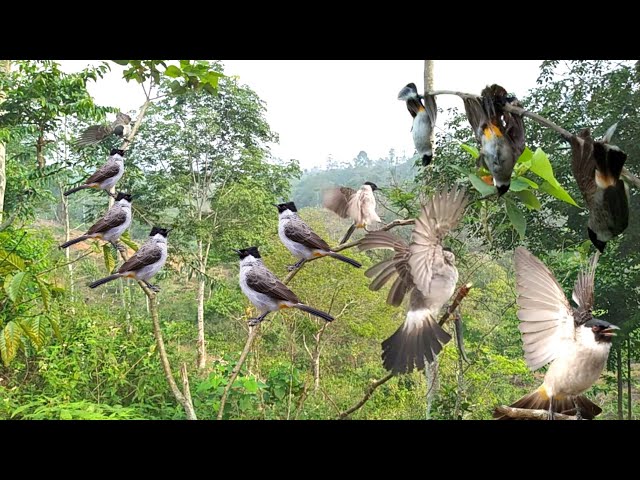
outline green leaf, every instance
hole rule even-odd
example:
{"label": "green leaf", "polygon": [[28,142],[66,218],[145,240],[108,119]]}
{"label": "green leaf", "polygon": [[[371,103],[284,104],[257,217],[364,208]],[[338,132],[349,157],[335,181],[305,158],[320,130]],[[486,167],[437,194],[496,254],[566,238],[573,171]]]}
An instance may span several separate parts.
{"label": "green leaf", "polygon": [[116,263],[112,251],[112,245],[107,243],[103,245],[103,253],[106,270],[110,273],[112,273],[115,267]]}
{"label": "green leaf", "polygon": [[123,66],[127,66],[129,64],[129,60],[113,60],[111,61],[119,65]]}
{"label": "green leaf", "polygon": [[129,229],[120,237],[120,241],[135,251],[137,251],[139,247],[131,238]]}
{"label": "green leaf", "polygon": [[475,159],[479,158],[479,153],[477,148],[463,143],[464,144],[460,144],[461,148],[468,153]]}
{"label": "green leaf", "polygon": [[517,161],[518,164],[526,163],[530,162],[534,154],[533,153],[528,147],[525,147],[525,148],[520,156]]}
{"label": "green leaf", "polygon": [[525,234],[526,230],[526,219],[523,212],[510,200],[507,198],[505,198],[505,205],[507,214],[510,221],[513,226],[520,236],[521,239],[524,239]]}
{"label": "green leaf", "polygon": [[0,273],[7,273],[16,270],[24,271],[26,267],[24,261],[21,257],[14,253],[9,253],[3,250],[0,250]]}
{"label": "green leaf", "polygon": [[171,66],[168,66],[164,73],[167,76],[171,78],[178,78],[182,76],[182,71],[177,67],[173,65],[169,65]]}
{"label": "green leaf", "polygon": [[459,172],[465,175],[466,176],[472,173],[468,170],[458,165],[452,164],[447,164],[447,167],[451,169]]}
{"label": "green leaf", "polygon": [[520,176],[516,179],[522,181],[529,185],[530,187],[534,189],[538,189],[539,187],[539,185],[535,182],[523,176]]}
{"label": "green leaf", "polygon": [[60,412],[60,420],[72,420],[73,418],[72,414],[67,410],[65,409],[61,409]]}
{"label": "green leaf", "polygon": [[21,337],[21,328],[13,321],[11,321],[6,324],[4,328],[0,333],[0,353],[4,365],[8,366],[10,362],[14,359],[22,342]]}
{"label": "green leaf", "polygon": [[515,192],[515,194],[529,209],[538,210],[541,208],[541,205],[534,193],[529,190],[522,190],[524,191]]}
{"label": "green leaf", "polygon": [[46,330],[44,330],[44,322],[40,321],[39,317],[34,317],[30,318],[17,320],[18,324],[22,330],[26,335],[34,344],[38,349],[43,345],[45,340]]}
{"label": "green leaf", "polygon": [[53,330],[56,337],[59,341],[62,341],[62,338],[59,325],[59,313],[56,308],[52,308],[47,317],[49,323]]}
{"label": "green leaf", "polygon": [[490,186],[483,182],[479,177],[474,174],[469,173],[468,176],[469,179],[474,188],[480,192],[482,196],[487,196],[497,192],[495,186]]}
{"label": "green leaf", "polygon": [[43,304],[45,311],[49,311],[50,308],[51,292],[47,284],[40,279],[39,277],[35,277],[36,282],[37,282]]}
{"label": "green leaf", "polygon": [[540,187],[541,190],[564,202],[575,206],[581,208],[574,200],[561,186],[555,187],[548,182],[544,182]]}
{"label": "green leaf", "polygon": [[555,187],[560,187],[559,183],[554,176],[552,167],[548,157],[542,149],[538,148],[531,158],[531,171],[545,180]]}
{"label": "green leaf", "polygon": [[28,283],[30,279],[30,274],[27,272],[20,272],[13,276],[7,276],[4,285],[5,291],[12,302],[19,303],[26,289]]}
{"label": "green leaf", "polygon": [[530,186],[529,184],[521,179],[521,177],[517,177],[517,178],[512,179],[510,185],[510,189],[508,190],[515,192],[519,192],[524,190],[528,190]]}

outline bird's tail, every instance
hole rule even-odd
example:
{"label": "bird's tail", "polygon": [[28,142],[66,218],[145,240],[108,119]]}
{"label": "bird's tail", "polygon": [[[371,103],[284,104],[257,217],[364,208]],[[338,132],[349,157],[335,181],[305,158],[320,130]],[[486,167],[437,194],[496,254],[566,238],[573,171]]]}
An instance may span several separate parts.
{"label": "bird's tail", "polygon": [[109,282],[117,279],[121,277],[122,275],[118,273],[117,273],[98,280],[90,284],[89,285],[90,289],[91,287],[92,289]]}
{"label": "bird's tail", "polygon": [[600,142],[594,142],[593,147],[593,154],[597,169],[596,176],[596,184],[601,188],[606,188],[612,186],[616,186],[617,182],[620,178],[623,168],[627,158],[627,154],[621,150],[614,146],[606,146]]}
{"label": "bird's tail", "polygon": [[362,264],[352,259],[334,252],[329,252],[327,255],[331,257],[349,264],[357,268],[361,268]]}
{"label": "bird's tail", "polygon": [[[509,407],[536,410],[549,410],[549,404],[550,400],[545,390],[543,385],[535,391],[521,398]],[[575,396],[575,401],[579,406],[583,418],[588,419],[592,419],[601,413],[602,409],[583,395]],[[569,415],[576,415],[576,410],[573,397],[567,396],[560,400],[554,398],[554,412]],[[496,409],[493,414],[494,418],[500,420],[506,420],[510,418],[500,412]]]}
{"label": "bird's tail", "polygon": [[62,244],[59,248],[63,249],[75,244],[83,241],[89,238],[91,238],[87,235],[83,235],[81,236],[70,240]]}
{"label": "bird's tail", "polygon": [[109,126],[99,125],[93,125],[88,127],[74,143],[75,147],[83,147],[97,144],[105,138],[110,132]]}
{"label": "bird's tail", "polygon": [[355,223],[351,225],[346,233],[342,239],[341,238],[340,244],[342,244],[346,243],[353,233],[355,231],[356,227]]}
{"label": "bird's tail", "polygon": [[395,333],[382,342],[382,358],[384,367],[389,371],[395,374],[411,373],[414,369],[421,370],[425,368],[425,362],[432,363],[447,342],[451,341],[451,336],[438,324],[431,312],[427,311],[426,316],[424,310],[408,312],[405,321]]}
{"label": "bird's tail", "polygon": [[88,185],[80,185],[80,186],[73,188],[64,192],[63,195],[66,196],[84,189],[90,188],[90,186]]}
{"label": "bird's tail", "polygon": [[328,322],[335,320],[332,316],[326,313],[304,304],[298,302],[294,307],[311,314],[321,318]]}

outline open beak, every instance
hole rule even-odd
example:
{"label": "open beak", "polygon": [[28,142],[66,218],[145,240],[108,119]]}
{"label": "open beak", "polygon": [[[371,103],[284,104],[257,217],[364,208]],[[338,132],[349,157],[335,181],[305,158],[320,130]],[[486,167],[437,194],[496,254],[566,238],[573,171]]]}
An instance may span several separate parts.
{"label": "open beak", "polygon": [[619,327],[618,327],[614,325],[610,325],[609,327],[601,331],[601,334],[611,337],[612,336],[616,336],[615,330],[619,330]]}

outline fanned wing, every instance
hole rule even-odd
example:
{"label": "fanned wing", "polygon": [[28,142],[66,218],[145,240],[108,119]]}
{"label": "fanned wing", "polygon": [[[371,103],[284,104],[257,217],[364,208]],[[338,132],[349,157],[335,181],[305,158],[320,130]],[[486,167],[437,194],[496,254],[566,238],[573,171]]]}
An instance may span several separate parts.
{"label": "fanned wing", "polygon": [[483,107],[482,100],[476,97],[462,97],[466,115],[478,143],[481,143],[480,128],[483,124],[487,122],[488,118]]}
{"label": "fanned wing", "polygon": [[522,333],[525,361],[531,370],[535,370],[554,360],[562,351],[569,342],[573,342],[575,337],[575,326],[573,312],[566,298],[562,289],[549,269],[537,258],[523,247],[517,247],[514,257],[518,297],[517,302],[519,309],[517,314],[520,321],[519,329]]}
{"label": "fanned wing", "polygon": [[93,125],[85,129],[79,138],[75,141],[75,145],[79,147],[94,145],[98,143],[108,136],[113,132],[113,128],[109,125]]}
{"label": "fanned wing", "polygon": [[118,207],[110,209],[104,216],[89,229],[87,233],[91,234],[105,232],[124,223],[126,220],[126,213],[123,209]]}
{"label": "fanned wing", "polygon": [[250,270],[246,278],[246,282],[249,287],[257,292],[264,294],[276,300],[289,301],[295,303],[299,303],[298,297],[270,271],[265,267],[261,267],[257,266]]}
{"label": "fanned wing", "polygon": [[306,223],[299,219],[289,220],[283,231],[287,237],[295,242],[299,243],[311,249],[330,250],[330,246],[314,232],[311,229]]}
{"label": "fanned wing", "polygon": [[600,253],[598,251],[591,259],[588,268],[580,272],[576,281],[573,292],[572,297],[574,301],[578,306],[578,314],[575,319],[577,324],[581,324],[587,321],[594,306],[594,290],[595,272]]}
{"label": "fanned wing", "polygon": [[109,161],[100,168],[93,174],[83,183],[87,184],[96,183],[100,183],[109,178],[113,177],[118,173],[119,169],[118,164],[114,161]]}
{"label": "fanned wing", "polygon": [[440,247],[442,240],[450,230],[456,227],[462,217],[468,201],[464,190],[453,189],[448,192],[440,192],[431,197],[427,203],[422,206],[421,214],[418,218],[411,236],[411,243],[409,247],[410,254],[409,263],[414,284],[427,296],[432,273],[432,268],[436,255],[442,257],[442,252]]}
{"label": "fanned wing", "polygon": [[146,241],[139,249],[136,253],[119,268],[119,273],[123,273],[127,271],[135,271],[147,266],[155,263],[161,258],[162,254],[161,250],[154,242]]}
{"label": "fanned wing", "polygon": [[349,215],[349,201],[356,192],[354,189],[347,187],[338,187],[336,188],[328,189],[323,192],[323,207],[332,211],[343,218],[347,218]]}

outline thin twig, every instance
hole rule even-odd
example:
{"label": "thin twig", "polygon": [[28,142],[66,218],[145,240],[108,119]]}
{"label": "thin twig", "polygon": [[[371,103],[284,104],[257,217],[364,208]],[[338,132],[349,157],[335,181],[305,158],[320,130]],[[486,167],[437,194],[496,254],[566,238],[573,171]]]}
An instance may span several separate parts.
{"label": "thin twig", "polygon": [[467,296],[472,286],[472,283],[468,283],[460,287],[455,298],[454,299],[438,322],[441,327],[444,324],[458,307],[463,299]]}
{"label": "thin twig", "polygon": [[[496,412],[510,418],[517,419],[542,420],[548,420],[549,418],[548,410],[530,409],[516,408],[502,405],[496,408]],[[562,414],[560,413],[554,413],[554,420],[579,420],[576,416]]]}
{"label": "thin twig", "polygon": [[371,383],[367,389],[363,398],[357,403],[346,411],[340,413],[338,418],[343,419],[350,415],[354,412],[361,408],[367,401],[376,389],[391,379],[394,375],[393,373],[389,373],[384,377]]}

